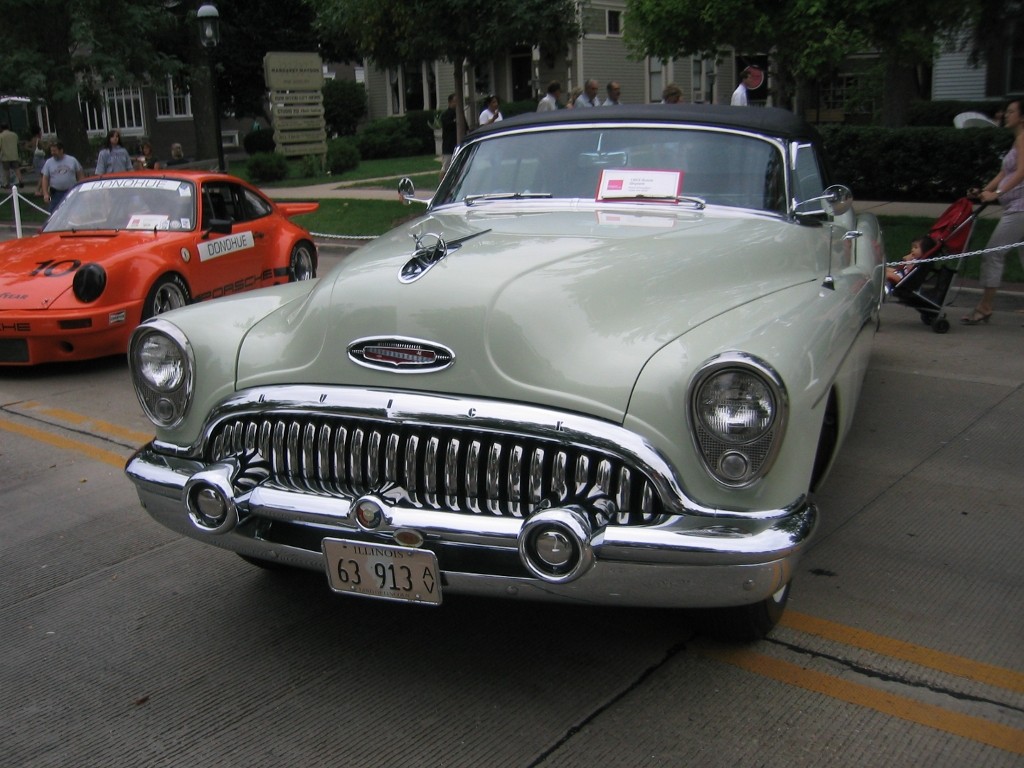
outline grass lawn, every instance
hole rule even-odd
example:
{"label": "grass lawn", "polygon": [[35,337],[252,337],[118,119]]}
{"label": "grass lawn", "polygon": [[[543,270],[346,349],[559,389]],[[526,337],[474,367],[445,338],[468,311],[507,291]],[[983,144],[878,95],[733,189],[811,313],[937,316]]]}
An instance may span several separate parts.
{"label": "grass lawn", "polygon": [[[277,187],[302,186],[333,183],[343,184],[370,180],[367,187],[382,187],[397,186],[397,179],[403,176],[410,176],[419,187],[436,187],[439,181],[440,171],[440,160],[432,155],[424,155],[402,158],[393,158],[374,160],[364,160],[354,169],[338,175],[323,174],[316,176],[304,175],[305,167],[301,160],[293,160],[289,162],[289,175],[287,179],[262,185],[270,188]],[[228,172],[241,178],[248,180],[247,159],[229,163]]]}
{"label": "grass lawn", "polygon": [[314,234],[367,236],[383,234],[405,220],[421,214],[426,207],[416,204],[406,205],[397,200],[391,201],[343,199],[322,199],[318,210],[314,213],[293,217],[295,222]]}

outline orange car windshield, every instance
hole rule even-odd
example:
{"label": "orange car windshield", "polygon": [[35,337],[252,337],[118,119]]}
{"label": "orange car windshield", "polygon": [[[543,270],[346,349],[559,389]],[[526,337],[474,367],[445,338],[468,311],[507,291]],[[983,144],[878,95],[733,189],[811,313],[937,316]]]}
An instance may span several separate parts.
{"label": "orange car windshield", "polygon": [[87,180],[74,187],[51,216],[44,228],[44,232],[107,230],[189,231],[196,227],[195,187],[193,183],[174,179],[116,177]]}

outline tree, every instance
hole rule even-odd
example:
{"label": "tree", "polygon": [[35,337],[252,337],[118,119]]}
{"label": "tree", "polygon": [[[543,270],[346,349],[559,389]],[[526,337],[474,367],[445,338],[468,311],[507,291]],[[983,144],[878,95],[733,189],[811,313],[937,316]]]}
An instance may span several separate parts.
{"label": "tree", "polygon": [[771,52],[774,60],[773,80],[779,104],[791,106],[799,86],[822,73],[827,73],[849,53],[863,44],[863,39],[819,0],[788,0],[772,3],[752,3],[736,0],[628,0],[625,39],[634,55],[658,57],[665,60],[693,55],[709,58],[719,58],[723,49],[731,47],[741,52]]}
{"label": "tree", "polygon": [[[393,66],[413,61],[446,60],[454,64],[456,84],[463,82],[464,63],[482,64],[496,59],[521,45],[538,45],[544,56],[551,57],[563,51],[582,34],[576,0],[401,0],[305,0],[317,13],[316,26],[324,40],[350,40],[352,50],[382,66]],[[462,88],[456,88],[458,140],[462,140],[466,127],[461,117],[465,114]]]}
{"label": "tree", "polygon": [[846,56],[856,52],[877,51],[886,75],[884,90],[883,122],[890,125],[901,124],[907,103],[921,92],[915,71],[921,64],[930,65],[938,46],[947,35],[963,27],[983,0],[784,0],[780,2],[755,4],[732,0],[627,0],[626,39],[634,54],[656,56],[666,59],[694,54],[715,56],[726,45],[743,52],[771,52],[775,65],[774,77],[782,104],[792,106],[792,99],[803,84],[830,77]]}
{"label": "tree", "polygon": [[79,97],[98,103],[103,87],[110,83],[125,84],[136,82],[148,76],[158,77],[176,69],[179,63],[175,58],[155,49],[151,42],[151,31],[160,29],[170,20],[159,4],[144,0],[37,0],[31,3],[20,0],[0,0],[0,18],[4,18],[4,32],[8,45],[0,62],[0,90],[45,99],[54,128],[68,151],[85,164],[93,159]]}

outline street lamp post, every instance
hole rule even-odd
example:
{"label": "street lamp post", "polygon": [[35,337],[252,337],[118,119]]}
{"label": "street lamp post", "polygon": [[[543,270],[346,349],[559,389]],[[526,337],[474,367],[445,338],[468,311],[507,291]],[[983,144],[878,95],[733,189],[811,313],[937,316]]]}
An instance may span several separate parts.
{"label": "street lamp post", "polygon": [[213,94],[214,110],[215,140],[218,156],[219,170],[222,172],[226,171],[226,166],[223,149],[219,100],[212,55],[213,50],[220,42],[219,13],[214,4],[204,3],[197,12],[200,40],[207,53],[211,89]]}

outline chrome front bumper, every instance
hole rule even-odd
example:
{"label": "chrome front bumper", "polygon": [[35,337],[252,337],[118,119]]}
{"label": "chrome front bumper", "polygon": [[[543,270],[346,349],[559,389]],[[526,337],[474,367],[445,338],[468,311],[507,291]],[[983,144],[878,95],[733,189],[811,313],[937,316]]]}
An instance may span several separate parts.
{"label": "chrome front bumper", "polygon": [[[595,530],[571,509],[548,509],[524,519],[408,508],[375,494],[361,499],[380,510],[380,524],[370,528],[356,513],[357,501],[261,485],[236,498],[227,479],[232,468],[164,455],[147,445],[129,460],[125,471],[136,486],[142,505],[156,521],[180,534],[254,558],[315,570],[325,569],[320,541],[326,537],[394,544],[409,533],[437,554],[444,592],[596,604],[691,608],[735,606],[763,601],[791,580],[797,560],[817,526],[817,508],[804,498],[771,520],[737,516],[675,515],[645,526],[609,526]],[[538,551],[537,539],[544,536],[567,542],[576,554],[570,566],[552,571]],[[219,491],[226,499],[225,514],[204,515],[204,507]]]}

